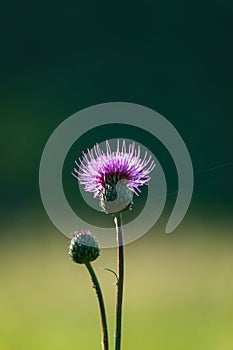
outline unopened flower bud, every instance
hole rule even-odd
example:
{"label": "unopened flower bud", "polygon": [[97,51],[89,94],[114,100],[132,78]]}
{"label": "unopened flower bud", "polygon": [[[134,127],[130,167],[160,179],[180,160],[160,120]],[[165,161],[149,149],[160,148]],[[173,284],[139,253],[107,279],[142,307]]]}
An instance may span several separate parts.
{"label": "unopened flower bud", "polygon": [[82,230],[80,231],[75,231],[72,235],[70,241],[68,253],[71,257],[74,262],[81,264],[87,263],[93,261],[97,259],[100,253],[100,250],[97,242],[95,238],[91,233],[89,230]]}

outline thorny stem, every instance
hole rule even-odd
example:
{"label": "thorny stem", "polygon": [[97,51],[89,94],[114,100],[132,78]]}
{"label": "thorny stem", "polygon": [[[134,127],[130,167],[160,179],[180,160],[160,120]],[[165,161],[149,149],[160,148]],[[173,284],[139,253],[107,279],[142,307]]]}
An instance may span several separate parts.
{"label": "thorny stem", "polygon": [[121,342],[122,310],[123,293],[124,273],[124,250],[123,241],[122,222],[122,218],[121,213],[117,213],[114,220],[116,227],[116,235],[118,247],[118,277],[119,277],[116,287],[117,285],[116,296],[116,318],[115,339],[115,350],[120,350],[121,346]]}
{"label": "thorny stem", "polygon": [[108,332],[106,315],[104,302],[102,293],[100,285],[98,281],[98,279],[90,262],[85,263],[85,264],[91,276],[92,281],[93,283],[93,287],[96,291],[97,297],[98,297],[100,312],[101,316],[102,328],[102,348],[103,350],[107,350],[109,349],[108,340]]}

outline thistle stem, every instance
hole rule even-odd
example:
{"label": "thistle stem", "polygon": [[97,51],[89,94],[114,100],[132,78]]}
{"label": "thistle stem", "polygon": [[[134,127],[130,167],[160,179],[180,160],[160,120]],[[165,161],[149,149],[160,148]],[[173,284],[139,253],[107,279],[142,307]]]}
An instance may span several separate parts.
{"label": "thistle stem", "polygon": [[100,285],[98,279],[92,266],[90,262],[85,263],[85,264],[91,276],[91,277],[93,283],[93,287],[96,291],[97,297],[98,297],[100,312],[101,316],[102,328],[102,348],[103,350],[107,350],[109,349],[108,340],[108,332],[106,315],[104,301]]}
{"label": "thistle stem", "polygon": [[121,346],[121,337],[122,315],[122,307],[123,295],[124,273],[124,251],[123,240],[122,221],[122,217],[120,213],[116,213],[114,221],[116,226],[116,235],[118,247],[118,278],[116,294],[116,318],[115,339],[115,350],[120,350]]}

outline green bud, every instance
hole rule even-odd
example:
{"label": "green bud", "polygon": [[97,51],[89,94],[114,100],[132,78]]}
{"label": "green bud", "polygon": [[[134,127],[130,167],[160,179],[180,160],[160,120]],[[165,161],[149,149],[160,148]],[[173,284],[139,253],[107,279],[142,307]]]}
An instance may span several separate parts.
{"label": "green bud", "polygon": [[68,253],[71,257],[73,261],[80,264],[84,264],[93,261],[97,259],[100,253],[100,250],[97,242],[95,238],[91,233],[89,230],[82,230],[80,231],[75,231],[72,235],[70,241]]}

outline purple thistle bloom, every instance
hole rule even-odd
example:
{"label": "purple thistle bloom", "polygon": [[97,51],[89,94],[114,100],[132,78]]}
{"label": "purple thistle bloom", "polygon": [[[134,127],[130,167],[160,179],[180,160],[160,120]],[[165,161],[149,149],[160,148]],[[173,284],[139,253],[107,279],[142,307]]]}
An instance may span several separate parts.
{"label": "purple thistle bloom", "polygon": [[73,176],[79,180],[80,184],[83,184],[85,191],[94,193],[94,197],[100,196],[99,197],[108,201],[112,201],[116,199],[117,196],[116,191],[116,185],[120,180],[124,180],[128,189],[137,195],[142,191],[138,188],[144,185],[148,185],[150,178],[149,173],[154,169],[155,165],[154,160],[151,160],[151,156],[147,157],[147,152],[145,152],[144,157],[140,159],[140,145],[136,148],[134,142],[128,146],[128,151],[127,149],[125,139],[122,143],[121,151],[119,139],[117,142],[117,149],[114,153],[111,149],[108,141],[106,141],[106,153],[101,149],[98,143],[90,150],[88,148],[87,153],[83,153],[83,157],[79,159],[79,163],[75,161],[77,168],[75,167],[72,173]]}

